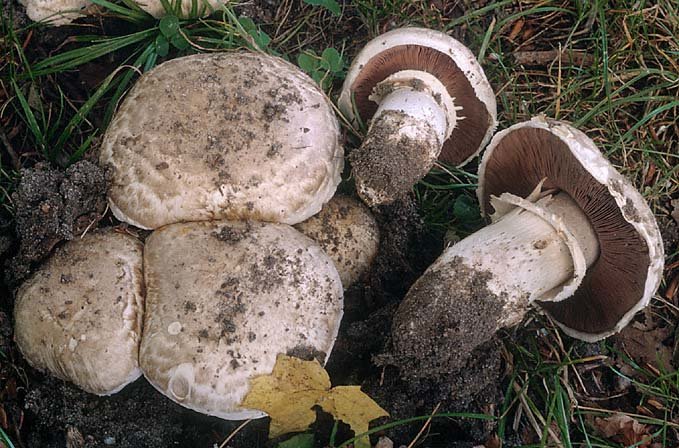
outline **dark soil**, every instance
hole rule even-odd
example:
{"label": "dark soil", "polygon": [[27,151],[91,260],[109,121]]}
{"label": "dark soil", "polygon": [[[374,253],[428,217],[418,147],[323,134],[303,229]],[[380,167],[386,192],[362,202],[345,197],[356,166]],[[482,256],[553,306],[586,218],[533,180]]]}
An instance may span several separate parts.
{"label": "dark soil", "polygon": [[6,279],[8,286],[16,285],[30,273],[31,266],[40,261],[61,241],[73,239],[98,222],[106,207],[106,180],[104,172],[96,165],[87,161],[80,161],[64,171],[52,168],[43,163],[36,164],[33,168],[21,170],[21,179],[12,197],[15,208],[16,233],[20,242],[18,253],[6,266]]}

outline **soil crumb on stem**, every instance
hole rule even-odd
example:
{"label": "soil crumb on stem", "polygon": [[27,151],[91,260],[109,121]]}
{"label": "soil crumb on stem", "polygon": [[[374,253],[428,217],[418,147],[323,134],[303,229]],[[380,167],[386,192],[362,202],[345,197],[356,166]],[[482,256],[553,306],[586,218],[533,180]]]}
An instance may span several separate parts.
{"label": "soil crumb on stem", "polygon": [[447,378],[451,371],[457,371],[465,365],[474,349],[491,340],[495,333],[505,300],[489,290],[487,286],[491,273],[478,271],[465,265],[458,256],[450,263],[428,270],[413,286],[397,310],[392,328],[392,333],[394,348],[393,361],[404,378],[437,380]]}
{"label": "soil crumb on stem", "polygon": [[[389,110],[382,113],[372,121],[369,131],[361,147],[353,151],[349,155],[353,174],[356,179],[359,195],[370,205],[392,202],[408,193],[417,182],[424,177],[434,164],[436,157],[441,146],[431,124],[413,118],[402,112]],[[419,130],[413,131],[419,138],[413,138],[402,131],[406,127]]]}

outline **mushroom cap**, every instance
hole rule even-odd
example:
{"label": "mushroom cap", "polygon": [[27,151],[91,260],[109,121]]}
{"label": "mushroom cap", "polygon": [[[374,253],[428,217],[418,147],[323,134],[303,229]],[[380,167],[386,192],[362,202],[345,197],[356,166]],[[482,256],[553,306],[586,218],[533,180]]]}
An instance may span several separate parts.
{"label": "mushroom cap", "polygon": [[248,52],[191,55],[165,62],[141,77],[125,99],[105,135],[100,156],[100,163],[113,169],[108,201],[117,218],[142,228],[150,229],[176,222],[223,219],[249,219],[295,224],[315,214],[334,194],[343,166],[343,149],[339,142],[339,127],[329,100],[310,78],[291,64],[279,58]]}
{"label": "mushroom cap", "polygon": [[26,12],[29,18],[34,21],[44,21],[53,26],[59,26],[68,24],[77,18],[84,15],[78,12],[92,3],[88,0],[19,0],[21,4],[26,7]]}
{"label": "mushroom cap", "polygon": [[32,366],[42,371],[46,370],[59,378],[74,383],[85,391],[99,395],[111,395],[142,375],[138,364],[138,355],[143,307],[142,243],[132,236],[111,230],[90,232],[81,239],[72,240],[59,247],[48,261],[18,289],[14,312],[16,341],[24,356]]}
{"label": "mushroom cap", "polygon": [[[223,8],[225,1],[221,0],[181,0],[181,18],[204,17],[208,16],[215,11]],[[166,15],[166,10],[160,0],[135,0],[138,6],[155,18],[160,18]],[[173,0],[169,2],[174,5],[177,0]]]}
{"label": "mushroom cap", "polygon": [[599,240],[600,255],[588,269],[581,285],[572,297],[558,302],[538,302],[569,335],[590,342],[602,339],[621,330],[632,318],[635,313],[646,306],[657,289],[661,280],[664,261],[662,241],[654,215],[641,195],[630,182],[617,172],[585,134],[565,123],[538,116],[527,122],[517,124],[496,134],[486,150],[479,171],[480,175],[477,193],[483,213],[492,213],[491,196],[498,196],[506,192],[525,198],[544,178],[543,190],[557,189],[569,195],[581,208],[587,216]]}
{"label": "mushroom cap", "polygon": [[315,242],[288,225],[252,222],[213,221],[169,225],[157,230],[147,239],[144,254],[147,295],[144,329],[140,352],[140,364],[146,378],[162,393],[187,408],[226,419],[243,419],[265,416],[261,411],[242,408],[240,404],[249,390],[249,378],[272,373],[278,354],[306,352],[320,354],[320,361],[327,359],[336,338],[343,311],[343,292],[339,276],[331,260]]}
{"label": "mushroom cap", "polygon": [[344,289],[348,288],[362,277],[369,269],[377,253],[379,244],[379,229],[376,221],[369,209],[362,202],[347,196],[335,196],[323,207],[320,213],[295,226],[300,231],[318,243],[333,261],[339,273]]}
{"label": "mushroom cap", "polygon": [[476,156],[489,141],[497,125],[495,95],[480,65],[470,50],[457,40],[441,32],[422,28],[400,28],[388,32],[373,39],[359,52],[347,74],[338,103],[339,108],[350,120],[355,121],[352,97],[362,120],[366,122],[377,111],[377,105],[369,99],[374,87],[390,75],[403,70],[417,70],[430,73],[446,86],[456,106],[463,106],[457,115],[465,118],[458,122],[450,137],[444,143],[439,159],[455,165],[463,165]]}

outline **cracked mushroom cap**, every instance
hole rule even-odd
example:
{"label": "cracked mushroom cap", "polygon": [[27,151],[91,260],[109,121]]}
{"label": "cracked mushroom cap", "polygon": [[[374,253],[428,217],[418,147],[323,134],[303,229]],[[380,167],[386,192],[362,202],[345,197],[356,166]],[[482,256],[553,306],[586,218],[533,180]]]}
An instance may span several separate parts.
{"label": "cracked mushroom cap", "polygon": [[64,380],[74,383],[85,391],[99,395],[111,395],[142,375],[138,364],[138,355],[143,307],[142,245],[135,237],[112,230],[90,232],[81,239],[72,240],[59,247],[48,261],[18,289],[14,312],[16,341],[24,356],[32,366],[42,371],[47,371]]}
{"label": "cracked mushroom cap", "polygon": [[375,87],[389,76],[404,70],[417,70],[429,73],[445,85],[456,106],[463,107],[456,115],[465,118],[458,122],[450,137],[444,142],[439,159],[454,165],[463,165],[477,155],[490,139],[497,125],[495,95],[480,65],[470,50],[457,40],[441,32],[422,28],[400,28],[388,32],[373,39],[356,56],[346,77],[338,103],[340,109],[351,121],[357,121],[353,112],[357,112],[365,124],[377,110],[377,104],[369,99]]}
{"label": "cracked mushroom cap", "polygon": [[247,219],[295,224],[315,214],[334,194],[343,166],[343,149],[339,142],[339,126],[329,101],[313,80],[291,64],[276,57],[247,52],[191,55],[165,62],[141,77],[125,99],[105,135],[100,156],[100,164],[112,168],[109,202],[116,218],[142,228],[152,229],[171,223],[219,219]]}
{"label": "cracked mushroom cap", "polygon": [[92,3],[88,0],[19,0],[21,4],[26,7],[26,12],[29,18],[34,21],[44,21],[54,26],[59,26],[68,24],[77,18],[84,15],[80,12]]}
{"label": "cracked mushroom cap", "polygon": [[261,411],[242,408],[240,404],[249,390],[249,380],[255,376],[271,374],[278,354],[313,354],[324,362],[332,349],[343,312],[343,292],[339,276],[331,260],[316,243],[290,226],[271,223],[214,221],[170,225],[157,230],[147,239],[144,254],[147,295],[144,331],[140,351],[140,364],[146,378],[161,392],[179,404],[202,413],[233,420],[265,416]]}
{"label": "cracked mushroom cap", "polygon": [[580,286],[572,296],[557,302],[538,302],[569,335],[590,342],[602,339],[621,330],[632,318],[636,312],[646,306],[657,289],[662,276],[664,257],[661,237],[654,215],[641,195],[629,181],[616,171],[587,136],[570,125],[538,116],[527,122],[517,124],[496,134],[486,150],[479,170],[480,176],[478,196],[482,211],[487,214],[492,213],[491,196],[499,196],[506,192],[522,197],[528,196],[542,179],[546,179],[543,185],[544,190],[557,189],[569,195],[583,210],[598,237],[600,255],[589,268]]}
{"label": "cracked mushroom cap", "polygon": [[320,213],[297,225],[297,229],[318,243],[334,262],[345,290],[361,278],[369,269],[377,253],[379,244],[379,229],[376,221],[369,209],[362,202],[347,196],[336,196],[323,207]]}

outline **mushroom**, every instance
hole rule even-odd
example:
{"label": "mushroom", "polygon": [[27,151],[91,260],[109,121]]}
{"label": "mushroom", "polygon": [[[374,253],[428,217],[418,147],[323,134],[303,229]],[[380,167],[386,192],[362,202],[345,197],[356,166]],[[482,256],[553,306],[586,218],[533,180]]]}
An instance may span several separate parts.
{"label": "mushroom", "polygon": [[376,221],[367,207],[355,199],[347,196],[334,196],[322,209],[320,213],[295,226],[298,230],[317,242],[333,261],[342,281],[343,288],[346,290],[362,277],[369,269],[377,253],[379,244],[379,229]]}
{"label": "mushroom", "polygon": [[[221,0],[179,0],[181,5],[181,13],[178,15],[182,18],[206,17],[216,11],[222,10],[225,2]],[[160,0],[134,0],[140,7],[155,18],[161,18],[167,14],[165,8]],[[174,7],[178,0],[171,0],[170,3]]]}
{"label": "mushroom", "polygon": [[[83,16],[88,12],[84,10],[93,4],[90,0],[19,0],[26,8],[27,16],[34,21],[44,21],[50,25],[55,26],[67,25],[76,19]],[[219,0],[181,0],[181,9],[180,18],[205,17],[222,8],[224,3]],[[139,7],[155,18],[161,18],[167,14],[165,8],[160,0],[140,0],[135,2]],[[175,6],[176,0],[172,0],[170,4]]]}
{"label": "mushroom", "polygon": [[431,364],[437,363],[460,367],[471,350],[491,337],[497,329],[519,323],[531,304],[537,302],[568,335],[592,343],[623,329],[638,310],[646,306],[659,286],[663,267],[663,246],[654,216],[642,197],[629,182],[614,169],[585,134],[562,122],[536,117],[530,121],[515,125],[497,134],[491,142],[480,167],[479,201],[485,213],[493,212],[493,223],[447,249],[413,286],[399,307],[392,327],[395,352],[419,361],[418,366],[424,370]]}
{"label": "mushroom", "polygon": [[354,123],[371,121],[366,137],[361,147],[349,154],[359,196],[370,205],[389,203],[405,193],[430,170],[437,158],[455,165],[464,164],[476,155],[488,142],[496,126],[496,104],[493,91],[474,55],[460,42],[441,32],[419,28],[403,28],[390,31],[370,41],[355,58],[345,80],[338,103],[340,110]]}
{"label": "mushroom", "polygon": [[249,378],[272,373],[278,354],[310,355],[324,362],[330,353],[337,335],[343,311],[343,294],[339,275],[331,260],[316,243],[290,226],[273,223],[214,221],[174,224],[156,230],[146,241],[144,258],[147,293],[144,329],[140,350],[140,364],[145,376],[159,391],[183,406],[207,414],[233,420],[265,416],[263,412],[239,406],[249,389]]}
{"label": "mushroom", "polygon": [[57,248],[52,257],[41,267],[18,290],[14,310],[16,342],[24,356],[32,366],[41,371],[48,371],[59,378],[74,383],[85,391],[99,395],[111,395],[142,375],[138,364],[138,346],[140,341],[143,306],[142,243],[132,236],[109,229],[90,232],[81,239],[72,240]]}
{"label": "mushroom", "polygon": [[22,5],[26,7],[26,13],[31,20],[36,21],[44,21],[50,25],[55,26],[67,25],[77,18],[83,16],[83,11],[87,6],[91,5],[91,1],[87,0],[19,0]]}
{"label": "mushroom", "polygon": [[109,203],[116,218],[141,228],[150,229],[175,222],[221,219],[247,219],[295,224],[315,214],[334,194],[343,166],[343,149],[339,141],[339,127],[329,100],[310,78],[291,64],[279,58],[249,52],[198,54],[167,61],[141,77],[122,104],[104,137],[100,157],[101,165],[111,167],[112,177],[109,193]]}

